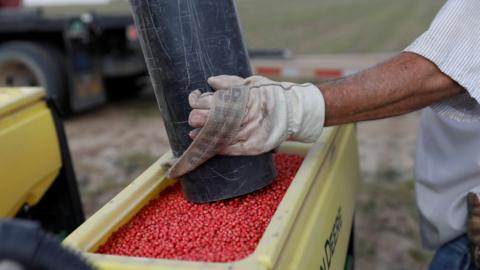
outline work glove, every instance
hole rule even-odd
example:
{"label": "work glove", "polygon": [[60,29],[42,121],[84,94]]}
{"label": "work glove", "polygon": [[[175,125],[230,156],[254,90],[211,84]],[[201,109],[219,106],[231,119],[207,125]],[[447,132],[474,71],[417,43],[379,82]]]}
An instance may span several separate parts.
{"label": "work glove", "polygon": [[469,238],[472,243],[472,260],[476,267],[480,269],[480,199],[476,193],[469,193],[467,197],[468,211],[467,230],[467,234]]}
{"label": "work glove", "polygon": [[[240,127],[228,142],[217,154],[228,155],[257,155],[272,150],[288,139],[304,142],[313,142],[318,139],[323,129],[325,113],[325,103],[321,91],[314,85],[309,83],[299,84],[284,82],[276,82],[261,76],[252,76],[245,79],[236,76],[222,75],[208,78],[208,84],[217,91],[242,87],[244,91],[248,91],[246,108],[243,112]],[[189,103],[192,108],[189,118],[189,124],[195,129],[190,132],[190,136],[193,140],[197,136],[207,120],[214,101],[214,95],[210,93],[201,93],[198,89],[189,94]]]}

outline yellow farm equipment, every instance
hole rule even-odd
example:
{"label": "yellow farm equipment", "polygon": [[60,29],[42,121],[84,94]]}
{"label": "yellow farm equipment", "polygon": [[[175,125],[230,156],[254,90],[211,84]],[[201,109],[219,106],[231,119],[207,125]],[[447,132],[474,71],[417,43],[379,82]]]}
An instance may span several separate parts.
{"label": "yellow farm equipment", "polygon": [[40,221],[47,230],[65,235],[70,232],[83,222],[84,218],[75,177],[65,136],[62,123],[52,104],[45,99],[45,92],[39,88],[0,88],[0,218],[9,218],[20,217]]}
{"label": "yellow farm equipment", "polygon": [[[65,238],[63,245],[80,252],[94,267],[107,270],[120,269],[293,269],[351,269],[353,252],[353,222],[356,192],[359,180],[358,157],[354,124],[339,127],[327,128],[319,140],[313,144],[286,142],[280,147],[279,152],[304,156],[304,160],[292,183],[277,209],[254,252],[244,259],[227,263],[211,263],[97,254],[96,250],[117,230],[135,216],[151,199],[162,195],[162,191],[177,181],[166,177],[166,170],[161,164],[173,157],[171,152],[164,155],[101,209]],[[56,233],[68,232],[79,225],[83,218],[75,180],[61,123],[54,110],[44,98],[44,92],[37,88],[1,88],[0,93],[0,160],[1,182],[0,212],[2,218],[24,217],[39,220],[45,228]]]}
{"label": "yellow farm equipment", "polygon": [[163,156],[107,204],[64,240],[64,244],[75,249],[81,250],[88,259],[101,269],[109,270],[118,269],[163,269],[249,269],[342,269],[350,266],[352,251],[352,234],[355,196],[359,178],[357,149],[354,124],[340,127],[327,129],[316,144],[285,143],[279,148],[280,153],[297,154],[305,158],[291,185],[267,228],[254,253],[242,260],[230,263],[211,263],[105,255],[95,253],[98,247],[104,243],[112,233],[125,224],[147,203],[162,192],[167,187],[176,182],[166,177],[166,169],[160,165],[173,157],[170,152]]}

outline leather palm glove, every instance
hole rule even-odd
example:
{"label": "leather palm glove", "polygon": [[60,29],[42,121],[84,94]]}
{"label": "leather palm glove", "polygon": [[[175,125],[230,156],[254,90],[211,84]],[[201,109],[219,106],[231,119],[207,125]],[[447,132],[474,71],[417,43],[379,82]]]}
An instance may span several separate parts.
{"label": "leather palm glove", "polygon": [[467,230],[467,234],[469,239],[472,243],[472,260],[477,268],[480,268],[480,199],[476,193],[469,193],[467,197],[468,211]]}
{"label": "leather palm glove", "polygon": [[[218,91],[235,87],[242,86],[248,93],[247,105],[242,118],[240,128],[227,145],[220,150],[217,154],[228,155],[257,155],[272,150],[288,139],[304,142],[313,142],[318,139],[323,129],[325,113],[325,105],[322,93],[315,85],[309,83],[303,84],[298,84],[286,82],[276,82],[261,76],[254,76],[244,79],[236,76],[223,75],[209,78],[208,82],[211,87]],[[190,136],[194,139],[206,122],[214,101],[212,93],[201,93],[198,89],[189,94],[189,102],[192,110],[189,116],[189,124],[195,129],[190,132]]]}

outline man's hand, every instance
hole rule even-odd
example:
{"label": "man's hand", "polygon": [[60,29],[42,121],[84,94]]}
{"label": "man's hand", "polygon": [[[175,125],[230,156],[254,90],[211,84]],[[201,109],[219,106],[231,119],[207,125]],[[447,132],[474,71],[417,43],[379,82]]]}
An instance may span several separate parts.
{"label": "man's hand", "polygon": [[[247,107],[243,116],[240,130],[229,144],[218,153],[225,155],[257,155],[272,150],[289,138],[304,142],[314,142],[320,135],[323,127],[325,110],[323,96],[319,89],[312,84],[298,84],[283,82],[276,82],[260,76],[253,76],[245,79],[235,76],[223,75],[209,78],[208,83],[216,90],[228,89],[237,86],[247,86],[245,91],[249,91]],[[194,129],[190,134],[193,140],[204,125],[210,112],[213,102],[213,95],[209,93],[202,93],[197,90],[190,93],[189,102],[192,109],[189,118],[189,123]]]}
{"label": "man's hand", "polygon": [[469,238],[473,245],[472,250],[472,260],[476,266],[480,268],[480,199],[476,193],[469,193],[467,198],[468,208],[467,232]]}

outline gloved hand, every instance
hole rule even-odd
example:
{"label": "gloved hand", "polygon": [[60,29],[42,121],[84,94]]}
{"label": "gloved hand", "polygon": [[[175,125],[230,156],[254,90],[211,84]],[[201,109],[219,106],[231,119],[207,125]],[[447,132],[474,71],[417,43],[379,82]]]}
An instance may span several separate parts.
{"label": "gloved hand", "polygon": [[468,209],[467,233],[467,234],[473,245],[472,248],[472,260],[478,269],[480,266],[480,199],[476,193],[469,193],[467,197]]}
{"label": "gloved hand", "polygon": [[[317,87],[310,83],[302,84],[297,84],[285,82],[276,82],[261,76],[253,76],[245,79],[235,76],[223,75],[209,78],[208,82],[211,87],[218,91],[236,86],[247,86],[245,91],[249,91],[247,107],[244,113],[240,129],[228,145],[217,154],[230,155],[257,155],[272,150],[288,139],[304,142],[313,142],[318,139],[323,129],[325,110],[323,95]],[[192,110],[189,116],[189,123],[194,129],[190,134],[193,140],[205,123],[213,103],[213,95],[195,90],[189,96],[189,102]]]}

